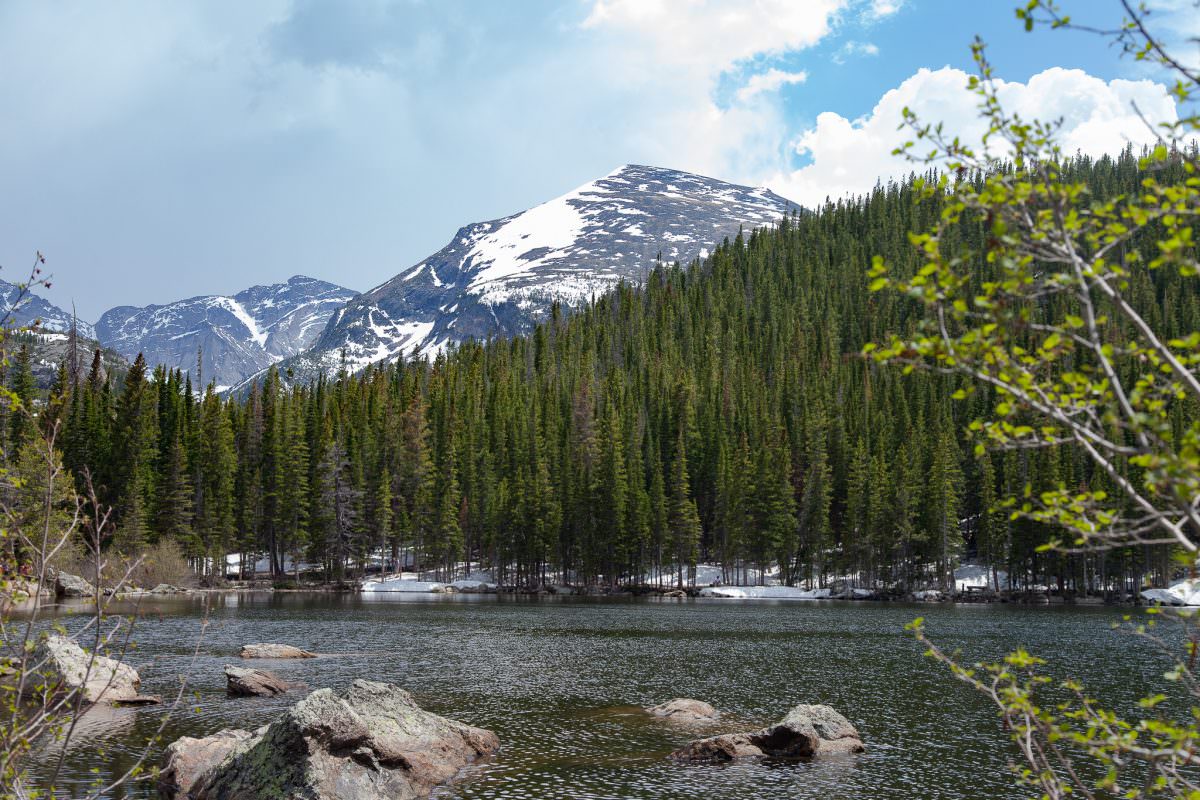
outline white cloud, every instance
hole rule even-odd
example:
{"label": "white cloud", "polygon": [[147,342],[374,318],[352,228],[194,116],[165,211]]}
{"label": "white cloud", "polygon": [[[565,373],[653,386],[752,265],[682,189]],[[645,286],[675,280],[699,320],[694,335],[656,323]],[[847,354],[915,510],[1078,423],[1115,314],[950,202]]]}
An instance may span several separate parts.
{"label": "white cloud", "polygon": [[736,96],[739,101],[745,102],[762,93],[775,91],[786,85],[802,83],[807,80],[808,75],[806,71],[788,72],[776,68],[772,68],[765,72],[752,75],[748,80],[745,86],[738,90]]}
{"label": "white cloud", "polygon": [[[830,111],[819,115],[814,126],[802,132],[795,140],[796,152],[809,158],[810,163],[795,171],[776,175],[767,184],[781,195],[808,205],[818,205],[826,199],[869,191],[877,181],[903,176],[920,168],[890,153],[910,136],[908,131],[897,130],[906,106],[924,121],[944,123],[947,131],[958,133],[967,143],[978,143],[985,129],[978,115],[978,97],[966,89],[968,74],[948,67],[936,70],[922,69],[882,97],[869,115],[852,121]],[[1150,121],[1175,120],[1176,109],[1164,86],[1150,81],[1102,80],[1084,72],[1055,67],[1033,76],[1027,83],[999,82],[999,96],[1005,108],[1027,119],[1051,120],[1062,117],[1061,144],[1065,153],[1081,152],[1094,155],[1117,152],[1129,143],[1139,145],[1155,138],[1133,107],[1133,102]]]}
{"label": "white cloud", "polygon": [[897,13],[904,5],[904,0],[872,0],[870,11],[870,15],[877,20]]}
{"label": "white cloud", "polygon": [[860,56],[871,57],[877,56],[880,52],[878,46],[869,42],[861,42],[852,40],[845,43],[833,57],[833,61],[839,64],[843,64],[848,58]]}
{"label": "white cloud", "polygon": [[585,28],[618,32],[641,39],[652,48],[654,57],[659,61],[692,67],[712,77],[746,59],[796,50],[814,45],[829,33],[834,15],[846,6],[846,0],[700,0],[596,0],[583,24]]}

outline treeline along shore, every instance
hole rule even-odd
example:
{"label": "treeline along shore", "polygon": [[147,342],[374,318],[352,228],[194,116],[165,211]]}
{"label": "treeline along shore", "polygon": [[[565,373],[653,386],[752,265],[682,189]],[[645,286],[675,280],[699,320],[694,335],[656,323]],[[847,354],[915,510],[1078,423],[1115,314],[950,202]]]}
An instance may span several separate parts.
{"label": "treeline along shore", "polygon": [[[331,581],[355,578],[373,563],[414,564],[449,580],[457,569],[487,569],[504,585],[535,586],[556,574],[584,586],[644,584],[646,575],[674,575],[686,585],[697,563],[723,563],[726,583],[771,570],[787,585],[953,589],[953,569],[965,557],[1004,571],[1015,586],[1043,585],[1074,593],[1127,592],[1170,577],[1170,552],[1161,545],[1077,555],[1038,551],[1051,531],[996,508],[996,498],[1054,485],[1104,487],[1106,479],[1071,447],[977,455],[964,430],[998,399],[984,390],[955,401],[959,379],[882,369],[861,356],[863,345],[914,326],[920,310],[903,296],[870,293],[866,273],[873,255],[883,255],[899,275],[918,264],[908,232],[928,228],[940,211],[940,199],[919,199],[911,179],[726,240],[702,263],[656,266],[641,287],[623,286],[573,315],[557,307],[527,337],[461,344],[431,359],[404,359],[300,386],[273,370],[239,397],[193,386],[191,374],[151,368],[140,356],[124,376],[109,376],[100,362],[63,365],[37,416],[12,415],[4,421],[4,457],[18,476],[36,464],[37,429],[56,427],[55,445],[81,490],[87,475],[101,502],[113,508],[111,547],[128,554],[169,541],[189,557],[205,579],[220,580],[228,552],[267,557],[270,571],[284,577],[289,564],[308,562]],[[1133,273],[1129,295],[1166,337],[1200,328],[1198,299],[1172,270]],[[1112,158],[1071,160],[1066,175],[1099,196],[1136,191],[1141,177],[1134,153]],[[35,401],[27,351],[8,367],[7,383],[18,395]],[[984,238],[983,221],[955,227],[955,236]],[[1198,410],[1182,402],[1173,410],[1181,426]],[[978,263],[973,279],[988,280],[988,265]]]}

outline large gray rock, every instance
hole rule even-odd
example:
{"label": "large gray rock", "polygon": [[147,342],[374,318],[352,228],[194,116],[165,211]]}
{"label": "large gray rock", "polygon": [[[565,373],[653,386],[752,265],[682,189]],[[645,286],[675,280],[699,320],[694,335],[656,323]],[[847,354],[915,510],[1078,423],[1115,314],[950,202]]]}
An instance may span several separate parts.
{"label": "large gray rock", "polygon": [[250,668],[242,668],[227,664],[224,669],[227,680],[227,694],[234,696],[272,696],[284,693],[294,688],[301,688],[303,684],[291,683],[268,671]]}
{"label": "large gray rock", "polygon": [[710,704],[698,700],[682,698],[677,698],[646,709],[651,715],[665,719],[670,722],[688,724],[711,722],[717,720],[720,715]]}
{"label": "large gray rock", "polygon": [[293,646],[280,644],[259,643],[245,645],[240,649],[239,656],[245,659],[272,659],[315,658],[316,654]]}
{"label": "large gray rock", "polygon": [[95,597],[95,587],[83,578],[60,571],[56,577],[55,586],[56,597]]}
{"label": "large gray rock", "polygon": [[434,787],[455,778],[466,765],[499,749],[495,734],[421,710],[405,690],[389,684],[358,680],[340,697],[328,689],[318,690],[292,707],[280,719],[252,735],[242,731],[225,731],[203,740],[180,739],[169,748],[163,774],[175,764],[161,790],[169,797],[197,800],[254,800],[265,797],[322,799],[351,798],[358,800],[415,800],[428,797]]}
{"label": "large gray rock", "polygon": [[187,792],[204,773],[220,763],[235,750],[238,745],[248,741],[256,735],[248,731],[236,729],[226,729],[205,738],[182,737],[166,747],[158,780],[161,794],[173,800],[187,800]]}
{"label": "large gray rock", "polygon": [[98,655],[94,657],[72,640],[60,635],[51,635],[39,644],[36,658],[41,665],[38,669],[48,675],[50,691],[79,691],[86,703],[114,705],[159,703],[159,697],[140,695],[140,676],[133,667],[111,658]]}
{"label": "large gray rock", "polygon": [[863,752],[865,748],[857,731],[849,721],[835,710],[825,705],[797,705],[782,721],[756,732],[728,734],[693,741],[671,754],[676,761],[692,763],[721,762],[751,758],[775,758],[798,759],[828,755]]}

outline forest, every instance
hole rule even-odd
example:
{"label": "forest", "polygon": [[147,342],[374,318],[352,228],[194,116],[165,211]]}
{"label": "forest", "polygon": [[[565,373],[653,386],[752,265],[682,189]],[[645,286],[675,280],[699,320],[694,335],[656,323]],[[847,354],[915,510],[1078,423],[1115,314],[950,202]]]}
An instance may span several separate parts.
{"label": "forest", "polygon": [[[920,263],[908,232],[927,229],[940,212],[939,196],[923,197],[911,178],[726,239],[703,263],[656,265],[643,286],[622,286],[573,314],[556,307],[529,336],[462,344],[433,358],[402,360],[300,386],[272,369],[243,396],[224,398],[194,375],[148,366],[140,356],[123,376],[109,375],[101,361],[62,364],[48,397],[37,397],[27,348],[14,353],[4,381],[37,415],[9,414],[3,422],[5,459],[17,481],[35,469],[38,426],[49,432],[80,491],[90,486],[113,514],[110,547],[127,554],[164,541],[176,542],[210,582],[224,579],[226,554],[240,553],[242,567],[263,556],[281,581],[304,562],[320,580],[344,582],[375,568],[411,562],[444,578],[461,569],[489,568],[503,584],[533,587],[552,579],[605,586],[688,581],[698,563],[720,563],[728,583],[753,582],[771,567],[787,585],[822,586],[834,582],[901,591],[923,586],[949,587],[954,567],[965,557],[991,566],[1016,587],[1040,583],[1071,592],[1124,592],[1169,575],[1171,553],[1157,545],[1075,555],[1040,550],[1051,534],[1036,522],[1012,519],[996,500],[1043,486],[1103,487],[1105,479],[1072,447],[978,454],[965,429],[997,400],[984,390],[963,397],[961,378],[888,370],[863,357],[863,346],[914,326],[921,309],[902,295],[870,292],[867,268],[878,254],[901,272]],[[1131,277],[1130,298],[1166,336],[1200,329],[1198,298],[1175,272],[1142,270]],[[1070,160],[1063,178],[1081,182],[1098,198],[1137,190],[1141,178],[1135,153]],[[983,242],[989,228],[978,220],[957,233]],[[1181,425],[1197,411],[1181,403],[1173,412]],[[987,266],[976,264],[973,279],[987,280]]]}

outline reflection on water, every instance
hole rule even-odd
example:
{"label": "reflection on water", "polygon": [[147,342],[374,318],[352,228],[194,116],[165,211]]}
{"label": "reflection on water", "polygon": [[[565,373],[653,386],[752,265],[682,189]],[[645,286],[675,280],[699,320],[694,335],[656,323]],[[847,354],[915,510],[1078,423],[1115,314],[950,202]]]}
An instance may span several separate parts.
{"label": "reflection on water", "polygon": [[[1139,642],[1109,629],[1119,612],[1102,609],[1034,609],[1004,606],[922,606],[754,601],[439,596],[259,595],[165,598],[141,604],[132,661],[143,677],[143,691],[171,695],[179,675],[191,673],[194,694],[168,724],[165,739],[209,734],[223,727],[253,728],[269,722],[300,696],[294,693],[274,698],[227,698],[222,668],[245,642],[282,642],[323,654],[318,659],[269,662],[268,668],[311,687],[343,688],[356,677],[390,681],[409,689],[425,708],[495,731],[504,745],[496,759],[473,768],[471,781],[438,792],[438,798],[711,798],[718,800],[761,798],[1018,797],[1005,772],[1012,753],[989,705],[930,665],[903,631],[904,623],[921,614],[937,640],[974,658],[995,658],[1022,642],[1036,653],[1055,654],[1061,673],[1083,678],[1102,697],[1125,705],[1154,685],[1162,663]],[[808,763],[680,766],[665,759],[671,750],[697,735],[766,725],[799,703],[830,703],[858,726],[868,747],[867,754]],[[119,770],[162,721],[162,707],[109,711],[101,722],[85,726],[66,759],[73,776],[86,781],[91,767]],[[705,699],[727,715],[714,730],[688,730],[652,719],[637,709],[679,696]],[[211,604],[210,619],[193,666],[193,652],[205,602]],[[155,796],[149,786],[132,790],[137,797]]]}

